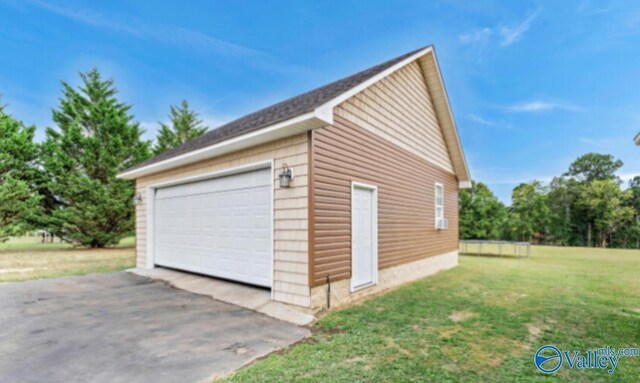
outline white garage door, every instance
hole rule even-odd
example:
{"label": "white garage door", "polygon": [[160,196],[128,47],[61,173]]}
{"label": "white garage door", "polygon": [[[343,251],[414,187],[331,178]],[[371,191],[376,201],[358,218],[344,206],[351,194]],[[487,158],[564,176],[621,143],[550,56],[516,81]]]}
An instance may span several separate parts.
{"label": "white garage door", "polygon": [[271,172],[269,168],[208,180],[163,188],[156,190],[154,212],[154,249],[155,261],[157,265],[180,269],[267,287],[271,285]]}

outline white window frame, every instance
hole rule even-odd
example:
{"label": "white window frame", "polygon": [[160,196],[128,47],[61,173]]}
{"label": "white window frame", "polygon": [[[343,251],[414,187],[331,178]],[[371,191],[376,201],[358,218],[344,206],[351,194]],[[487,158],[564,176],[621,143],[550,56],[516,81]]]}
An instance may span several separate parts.
{"label": "white window frame", "polygon": [[[444,213],[445,206],[444,201],[444,187],[442,183],[436,182],[434,189],[434,205],[435,207],[434,212],[435,220],[434,224],[436,229],[438,228],[438,224],[439,220],[444,219],[445,214]],[[441,205],[438,204],[438,189],[442,190],[441,191]],[[440,208],[441,216],[438,215],[438,208]]]}

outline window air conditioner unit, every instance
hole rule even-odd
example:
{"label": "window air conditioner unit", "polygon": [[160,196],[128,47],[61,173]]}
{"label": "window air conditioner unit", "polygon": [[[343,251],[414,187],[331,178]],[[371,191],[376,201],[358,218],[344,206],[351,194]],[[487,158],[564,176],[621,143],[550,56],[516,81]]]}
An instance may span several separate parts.
{"label": "window air conditioner unit", "polygon": [[439,230],[443,230],[448,228],[448,220],[446,219],[441,219],[437,220],[436,228]]}

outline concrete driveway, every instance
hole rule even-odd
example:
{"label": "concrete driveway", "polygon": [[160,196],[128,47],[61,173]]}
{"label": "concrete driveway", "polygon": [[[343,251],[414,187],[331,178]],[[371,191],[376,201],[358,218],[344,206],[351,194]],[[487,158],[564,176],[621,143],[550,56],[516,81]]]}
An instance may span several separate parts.
{"label": "concrete driveway", "polygon": [[0,284],[0,382],[202,382],[226,374],[262,356],[300,340],[309,334],[308,330],[249,310],[170,287],[163,283],[123,272],[118,273],[4,284]]}

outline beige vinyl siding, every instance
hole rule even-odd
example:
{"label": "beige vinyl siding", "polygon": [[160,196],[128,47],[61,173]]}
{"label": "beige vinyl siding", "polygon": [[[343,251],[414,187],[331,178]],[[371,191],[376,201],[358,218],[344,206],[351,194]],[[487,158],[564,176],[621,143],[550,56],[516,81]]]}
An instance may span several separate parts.
{"label": "beige vinyl siding", "polygon": [[334,111],[336,116],[342,117],[449,172],[453,172],[453,167],[435,109],[423,75],[420,64],[416,61],[400,69],[386,78],[365,89],[336,107]]}
{"label": "beige vinyl siding", "polygon": [[[274,159],[274,261],[274,284],[273,288],[275,300],[302,306],[309,307],[308,261],[308,134],[304,133],[197,163],[140,178],[136,182],[137,192],[142,195],[143,202],[136,207],[136,247],[138,267],[146,267],[147,226],[146,207],[147,198],[146,194],[147,186],[184,178],[210,173],[253,163]],[[294,171],[295,178],[290,189],[279,189],[278,175],[284,162]]]}
{"label": "beige vinyl siding", "polygon": [[447,149],[451,158],[453,169],[460,179],[460,181],[470,181],[469,175],[461,145],[458,137],[457,130],[452,112],[450,108],[447,94],[439,68],[433,52],[431,52],[419,59],[419,66],[421,70],[431,97],[433,108],[439,117],[439,122],[441,126]]}

